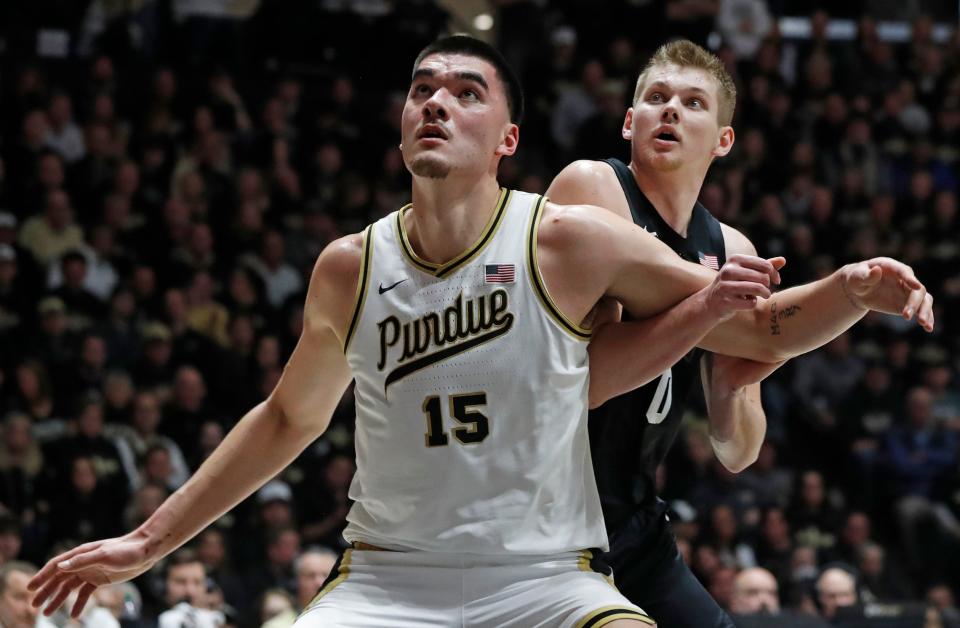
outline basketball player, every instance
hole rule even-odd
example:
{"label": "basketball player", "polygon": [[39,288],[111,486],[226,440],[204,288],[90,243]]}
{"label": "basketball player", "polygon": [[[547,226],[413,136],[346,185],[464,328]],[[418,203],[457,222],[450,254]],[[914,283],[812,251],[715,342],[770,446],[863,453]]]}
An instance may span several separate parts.
{"label": "basketball player", "polygon": [[[646,626],[654,622],[610,586],[585,548],[606,547],[606,535],[589,458],[586,424],[588,391],[587,316],[605,293],[646,317],[691,295],[711,319],[727,319],[725,334],[761,337],[726,347],[721,333],[717,346],[756,359],[770,354],[755,347],[773,345],[778,352],[809,341],[785,318],[783,335],[768,343],[767,322],[753,315],[754,301],[768,298],[778,274],[770,261],[744,255],[718,273],[684,261],[650,235],[598,207],[558,207],[535,195],[500,189],[495,178],[499,161],[516,150],[523,95],[499,52],[463,35],[436,41],[419,55],[402,117],[402,155],[413,176],[412,204],[355,234],[334,242],[319,256],[307,294],[304,331],[274,392],[245,416],[192,478],[141,527],[122,537],[86,544],[52,559],[31,582],[35,604],[56,608],[71,590],[80,589],[79,605],[98,585],[136,577],[276,474],[326,428],[333,409],[352,377],[355,381],[357,472],[350,492],[354,502],[344,535],[351,543],[329,581],[297,622],[300,627],[507,626]],[[906,275],[880,283],[870,294],[886,309],[922,299],[923,287],[916,279]],[[783,298],[809,308],[824,296],[810,290]]]}
{"label": "basketball player", "polygon": [[[759,382],[783,362],[761,363],[693,350],[644,387],[632,391],[637,382],[651,379],[652,359],[637,360],[636,346],[647,350],[649,339],[687,333],[683,319],[663,316],[654,334],[649,321],[623,324],[637,326],[635,340],[625,341],[623,325],[601,327],[591,343],[591,404],[595,406],[621,392],[630,391],[591,412],[590,430],[594,464],[612,549],[605,558],[613,568],[619,590],[669,628],[733,628],[733,624],[682,561],[667,521],[666,504],[655,495],[655,473],[679,431],[686,399],[700,368],[707,402],[712,446],[723,465],[737,473],[755,460],[767,428],[761,403]],[[546,193],[555,203],[600,205],[654,234],[681,258],[715,266],[736,255],[757,255],[754,246],[742,233],[716,220],[696,199],[712,161],[729,153],[735,139],[731,123],[735,99],[735,85],[718,58],[690,41],[676,41],[659,48],[638,79],[632,107],[627,112],[622,133],[631,143],[631,164],[614,159],[574,162],[558,175]],[[861,312],[851,317],[841,313],[831,335],[854,323],[870,307],[859,298],[853,284],[873,273],[896,271],[898,261],[879,259],[846,267],[820,283],[841,285],[833,294],[839,307],[847,300]],[[801,328],[833,316],[821,310],[785,307],[772,298],[767,305],[772,334],[784,319]],[[929,296],[900,312],[909,319],[910,309],[919,306],[918,322],[929,331],[933,329],[932,300]],[[678,342],[659,348],[676,352],[684,347]]]}

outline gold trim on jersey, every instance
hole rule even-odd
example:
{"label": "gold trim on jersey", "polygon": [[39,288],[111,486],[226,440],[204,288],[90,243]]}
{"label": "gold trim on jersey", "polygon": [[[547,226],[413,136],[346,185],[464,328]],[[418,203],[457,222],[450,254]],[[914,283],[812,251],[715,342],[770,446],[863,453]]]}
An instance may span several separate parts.
{"label": "gold trim on jersey", "polygon": [[594,556],[592,551],[588,550],[582,550],[578,562],[578,566],[581,571],[596,573],[604,577],[608,584],[616,589],[614,578],[612,574],[612,569],[610,573],[604,573],[593,568],[592,563]]}
{"label": "gold trim on jersey", "polygon": [[305,607],[299,616],[301,616],[316,605],[320,600],[337,586],[346,580],[349,575],[353,549],[348,547],[344,552],[338,568],[338,576],[330,582],[319,591],[316,595]]}
{"label": "gold trim on jersey", "polygon": [[655,621],[641,611],[624,606],[608,606],[593,611],[576,624],[576,628],[599,628],[608,624],[618,619],[630,619],[642,622],[651,625],[655,625]]}
{"label": "gold trim on jersey", "polygon": [[368,291],[366,286],[369,282],[370,270],[370,262],[372,254],[373,242],[372,224],[365,229],[363,238],[364,242],[360,269],[358,277],[358,283],[355,297],[353,313],[347,333],[345,337],[343,350],[345,354],[348,351],[349,345],[358,323]]}
{"label": "gold trim on jersey", "polygon": [[568,319],[556,305],[546,288],[539,267],[537,257],[537,240],[538,230],[543,208],[547,201],[547,197],[541,197],[537,203],[531,217],[528,229],[527,246],[527,265],[530,280],[537,298],[548,314],[566,331],[575,338],[580,340],[589,341],[592,331],[579,326]]}
{"label": "gold trim on jersey", "polygon": [[426,261],[416,255],[407,235],[403,218],[407,211],[412,208],[412,203],[402,207],[396,214],[395,228],[402,252],[408,261],[418,269],[439,278],[443,278],[464,265],[479,254],[491,241],[500,225],[511,195],[511,191],[502,187],[494,212],[475,243],[462,253],[444,264],[438,264]]}

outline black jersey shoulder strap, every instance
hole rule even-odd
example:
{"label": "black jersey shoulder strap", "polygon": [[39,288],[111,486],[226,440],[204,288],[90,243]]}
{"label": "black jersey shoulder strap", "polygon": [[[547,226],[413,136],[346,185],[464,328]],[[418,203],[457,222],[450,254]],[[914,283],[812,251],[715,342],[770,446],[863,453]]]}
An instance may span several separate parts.
{"label": "black jersey shoulder strap", "polygon": [[707,230],[710,242],[721,267],[726,261],[726,255],[725,242],[720,221],[715,218],[705,207],[698,202],[695,206],[694,211],[704,222]]}
{"label": "black jersey shoulder strap", "polygon": [[644,204],[645,200],[643,197],[634,177],[628,166],[620,160],[615,158],[608,158],[601,160],[613,168],[621,185],[628,203],[632,218],[635,224],[641,224],[640,209]]}

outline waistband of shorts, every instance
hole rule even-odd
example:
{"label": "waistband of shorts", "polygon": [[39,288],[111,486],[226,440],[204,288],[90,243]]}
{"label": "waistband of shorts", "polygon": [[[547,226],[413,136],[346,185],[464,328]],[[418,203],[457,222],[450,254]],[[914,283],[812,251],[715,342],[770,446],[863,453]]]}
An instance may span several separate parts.
{"label": "waistband of shorts", "polygon": [[566,566],[575,568],[579,565],[588,565],[593,558],[601,552],[597,550],[583,550],[544,555],[524,554],[479,554],[438,552],[414,550],[393,550],[355,540],[344,553],[350,555],[351,565],[367,564],[372,565],[392,565],[463,568],[519,566]]}
{"label": "waistband of shorts", "polygon": [[402,550],[395,550],[381,547],[360,541],[355,541],[351,543],[351,547],[356,550],[361,551],[372,551],[393,552],[397,552]]}

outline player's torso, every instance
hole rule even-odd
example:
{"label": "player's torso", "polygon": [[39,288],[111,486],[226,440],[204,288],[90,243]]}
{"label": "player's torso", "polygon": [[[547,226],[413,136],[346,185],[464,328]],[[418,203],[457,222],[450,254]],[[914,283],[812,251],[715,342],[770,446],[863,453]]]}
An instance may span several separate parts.
{"label": "player's torso", "polygon": [[[628,514],[637,503],[652,503],[655,496],[655,468],[662,462],[678,433],[687,397],[698,378],[699,363],[702,352],[696,348],[656,379],[638,389],[610,400],[590,414],[590,437],[599,489],[609,524],[615,524],[617,519]],[[725,262],[725,248],[719,224],[699,203],[694,209],[686,237],[677,234],[663,219],[652,205],[642,194],[626,166],[615,160],[607,160],[616,173],[634,222],[669,246],[684,259],[716,269]]]}
{"label": "player's torso", "polygon": [[370,226],[365,238],[365,263],[361,275],[360,306],[348,339],[347,356],[356,380],[358,470],[350,491],[354,502],[345,537],[387,547],[465,553],[552,553],[604,543],[603,525],[592,477],[586,435],[587,333],[551,316],[532,257],[536,245],[530,237],[541,196],[505,191],[482,237],[461,255],[440,267],[417,258],[404,233],[401,210]]}

